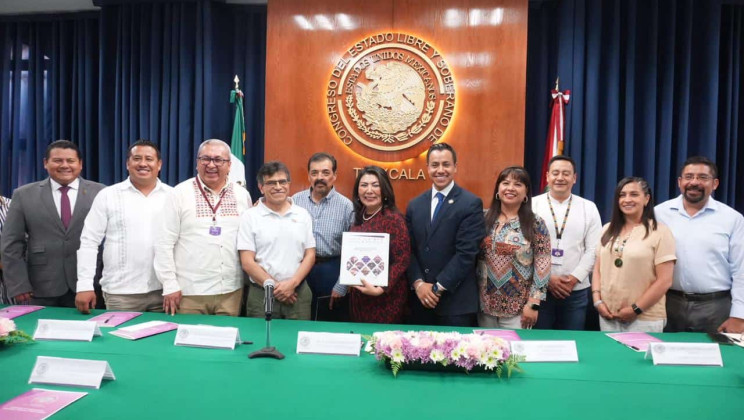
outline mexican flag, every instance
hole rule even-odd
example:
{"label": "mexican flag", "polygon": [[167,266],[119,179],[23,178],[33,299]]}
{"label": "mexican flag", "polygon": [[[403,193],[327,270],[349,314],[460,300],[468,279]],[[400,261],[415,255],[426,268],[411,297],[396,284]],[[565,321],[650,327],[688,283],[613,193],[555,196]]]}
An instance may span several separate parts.
{"label": "mexican flag", "polygon": [[231,91],[230,96],[230,103],[235,103],[235,115],[232,135],[231,140],[231,167],[229,175],[229,180],[242,186],[246,187],[245,167],[244,163],[245,155],[245,142],[246,136],[243,103],[243,92],[237,88]]}

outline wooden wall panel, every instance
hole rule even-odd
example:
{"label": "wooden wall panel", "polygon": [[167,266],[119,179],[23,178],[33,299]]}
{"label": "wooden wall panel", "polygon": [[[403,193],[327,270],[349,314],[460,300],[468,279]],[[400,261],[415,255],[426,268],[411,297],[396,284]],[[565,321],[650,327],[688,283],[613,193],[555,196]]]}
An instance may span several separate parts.
{"label": "wooden wall panel", "polygon": [[[265,160],[281,160],[289,166],[293,176],[292,192],[307,188],[306,165],[308,157],[316,151],[326,151],[336,156],[339,162],[337,189],[350,197],[355,177],[354,169],[376,163],[401,178],[401,170],[415,178],[421,169],[426,174],[425,153],[399,162],[376,161],[360,155],[346,146],[335,134],[326,111],[326,88],[334,67],[352,45],[367,36],[384,32],[403,32],[425,39],[442,54],[455,76],[456,96],[455,115],[442,140],[451,143],[458,151],[458,173],[455,181],[477,194],[487,203],[491,201],[496,174],[505,166],[522,163],[524,150],[524,126],[527,26],[527,0],[401,0],[373,1],[325,0],[303,1],[293,0],[268,0]],[[397,179],[393,181],[399,206],[404,209],[408,200],[430,186],[429,179]]]}

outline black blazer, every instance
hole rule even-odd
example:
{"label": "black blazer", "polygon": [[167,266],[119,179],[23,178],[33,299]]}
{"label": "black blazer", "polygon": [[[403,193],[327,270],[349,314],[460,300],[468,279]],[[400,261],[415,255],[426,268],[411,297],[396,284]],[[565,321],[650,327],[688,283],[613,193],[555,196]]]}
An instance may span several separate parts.
{"label": "black blazer", "polygon": [[475,271],[477,258],[482,240],[486,234],[482,200],[478,197],[455,184],[445,199],[434,223],[430,222],[432,194],[431,188],[410,201],[406,213],[406,220],[411,238],[412,250],[411,262],[408,271],[408,278],[411,286],[418,278],[433,284],[439,282],[446,290],[435,310],[438,315],[458,315],[478,312],[478,294]]}

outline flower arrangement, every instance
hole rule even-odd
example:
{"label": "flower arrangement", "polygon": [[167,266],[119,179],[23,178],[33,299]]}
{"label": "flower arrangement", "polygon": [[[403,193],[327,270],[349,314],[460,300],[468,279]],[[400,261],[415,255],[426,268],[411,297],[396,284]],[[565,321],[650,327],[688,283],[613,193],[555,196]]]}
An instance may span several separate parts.
{"label": "flower arrangement", "polygon": [[412,331],[407,332],[399,331],[375,332],[370,340],[371,350],[378,360],[390,363],[394,377],[404,366],[412,366],[417,364],[447,367],[455,366],[469,372],[475,369],[494,372],[500,378],[505,370],[509,378],[513,370],[521,371],[518,363],[524,359],[520,356],[511,354],[508,342],[498,337],[473,334],[462,334],[455,332]]}
{"label": "flower arrangement", "polygon": [[0,346],[5,345],[9,345],[33,341],[31,336],[20,330],[17,330],[14,321],[9,319],[0,317]]}

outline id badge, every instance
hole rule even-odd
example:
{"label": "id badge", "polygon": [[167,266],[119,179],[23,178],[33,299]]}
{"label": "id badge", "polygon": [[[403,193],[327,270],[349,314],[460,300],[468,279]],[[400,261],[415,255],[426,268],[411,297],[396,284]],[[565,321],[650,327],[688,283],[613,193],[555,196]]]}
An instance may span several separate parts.
{"label": "id badge", "polygon": [[217,226],[210,226],[209,230],[209,234],[213,236],[220,236],[221,234],[221,227]]}
{"label": "id badge", "polygon": [[563,261],[564,251],[561,249],[557,248],[553,248],[551,251],[551,259],[552,265],[556,265],[558,266],[562,265]]}

